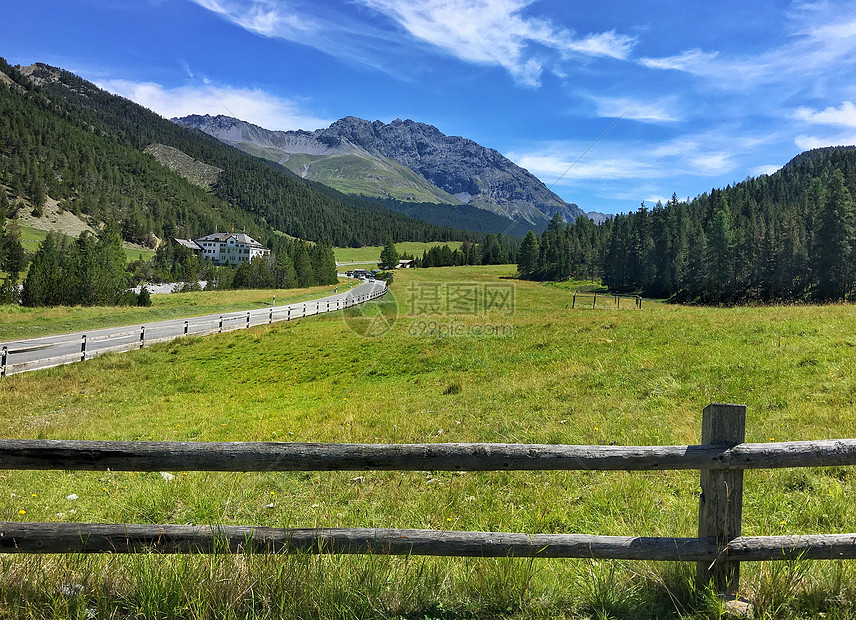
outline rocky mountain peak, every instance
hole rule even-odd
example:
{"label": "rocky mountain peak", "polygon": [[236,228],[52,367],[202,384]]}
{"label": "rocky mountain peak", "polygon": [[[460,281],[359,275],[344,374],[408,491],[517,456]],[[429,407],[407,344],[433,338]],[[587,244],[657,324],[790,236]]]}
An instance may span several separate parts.
{"label": "rocky mountain peak", "polygon": [[[282,156],[280,161],[285,163],[298,154],[329,157],[346,155],[394,162],[414,172],[444,195],[516,219],[521,219],[537,225],[544,225],[556,212],[570,222],[583,212],[577,205],[565,202],[528,171],[518,166],[493,149],[484,147],[465,137],[445,135],[435,126],[408,119],[397,118],[389,123],[376,120],[372,122],[355,116],[348,116],[334,122],[327,128],[313,131],[269,131],[236,119],[216,123],[210,117],[195,115],[174,121],[196,127],[240,148],[276,148]],[[303,163],[297,172],[303,176],[310,176],[316,163]],[[388,195],[380,185],[376,195]]]}

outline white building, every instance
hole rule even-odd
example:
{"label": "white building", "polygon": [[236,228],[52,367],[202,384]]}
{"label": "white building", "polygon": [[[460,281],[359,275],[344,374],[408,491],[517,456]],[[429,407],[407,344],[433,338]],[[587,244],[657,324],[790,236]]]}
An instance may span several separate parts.
{"label": "white building", "polygon": [[270,250],[266,248],[245,233],[214,233],[192,240],[175,239],[180,244],[190,248],[189,244],[195,244],[199,249],[199,255],[204,258],[208,258],[217,265],[238,265],[244,262],[249,262],[258,256],[266,256],[270,254]]}

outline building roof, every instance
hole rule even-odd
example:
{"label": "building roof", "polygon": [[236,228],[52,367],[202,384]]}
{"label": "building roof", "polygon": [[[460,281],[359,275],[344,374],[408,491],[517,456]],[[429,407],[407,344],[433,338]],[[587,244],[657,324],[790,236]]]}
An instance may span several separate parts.
{"label": "building roof", "polygon": [[262,244],[258,242],[245,233],[223,233],[215,232],[196,239],[197,242],[208,241],[226,242],[231,237],[235,238],[236,242],[245,244],[254,247],[263,248]]}
{"label": "building roof", "polygon": [[196,251],[200,251],[203,249],[195,241],[187,239],[183,239],[175,238],[174,241],[179,244],[191,250]]}

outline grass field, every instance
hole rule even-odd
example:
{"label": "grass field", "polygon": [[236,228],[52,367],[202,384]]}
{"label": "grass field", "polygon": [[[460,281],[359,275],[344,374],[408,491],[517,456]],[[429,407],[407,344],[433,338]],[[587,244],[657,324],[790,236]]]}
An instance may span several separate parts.
{"label": "grass field", "polygon": [[[846,305],[721,309],[645,303],[642,308],[568,308],[573,288],[510,280],[513,266],[402,270],[392,287],[401,311],[390,331],[376,338],[361,337],[337,314],[198,339],[190,338],[138,351],[0,380],[0,434],[5,437],[125,440],[387,442],[502,442],[635,445],[699,443],[702,408],[713,401],[747,404],[747,442],[856,437],[855,307]],[[694,565],[607,561],[358,557],[243,557],[221,554],[211,557],[30,557],[0,556],[0,617],[83,617],[89,608],[99,617],[264,618],[661,618],[717,618],[721,609],[712,598],[691,595]],[[157,473],[3,472],[0,520],[378,527],[694,537],[697,528],[698,472],[509,472],[456,474],[444,472],[190,473],[167,480]],[[856,532],[856,471],[850,467],[745,472],[743,535]],[[756,602],[756,618],[852,618],[856,613],[856,567],[853,562],[744,563],[741,593]],[[80,595],[62,596],[62,584],[80,584]],[[480,294],[473,308],[459,294],[465,289]],[[499,300],[486,309],[483,298]]]}
{"label": "grass field", "polygon": [[[359,248],[334,248],[335,260],[340,263],[351,262],[364,262],[372,264],[376,268],[383,246],[366,246]],[[399,254],[405,254],[421,257],[424,251],[432,247],[437,246],[447,245],[453,250],[461,247],[461,241],[450,241],[448,242],[404,242],[395,244]]]}

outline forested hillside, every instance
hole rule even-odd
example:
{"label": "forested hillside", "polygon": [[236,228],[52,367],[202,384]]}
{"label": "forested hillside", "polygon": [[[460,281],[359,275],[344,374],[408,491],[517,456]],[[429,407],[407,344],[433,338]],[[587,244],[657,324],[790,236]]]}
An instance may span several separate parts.
{"label": "forested hillside", "polygon": [[[124,239],[144,243],[155,237],[189,236],[237,227],[266,243],[276,230],[310,240],[346,246],[380,243],[389,236],[397,240],[446,240],[466,238],[466,233],[416,220],[369,201],[348,197],[324,186],[301,180],[282,167],[247,155],[203,134],[177,125],[128,100],[110,94],[68,72],[39,64],[19,71],[0,59],[0,69],[13,83],[0,85],[0,182],[8,187],[13,202],[22,197],[38,209],[48,196],[60,201],[62,207],[101,223],[111,220],[118,222]],[[154,142],[174,147],[194,159],[223,170],[210,193],[187,183],[141,151]]]}
{"label": "forested hillside", "polygon": [[706,193],[688,202],[679,202],[675,196],[665,205],[621,215],[598,227],[582,219],[568,227],[554,221],[538,240],[531,234],[520,247],[520,275],[533,279],[554,279],[600,275],[611,290],[706,303],[729,303],[851,299],[856,293],[856,216],[856,147],[831,147],[802,153],[774,175],[750,179],[735,185]]}

